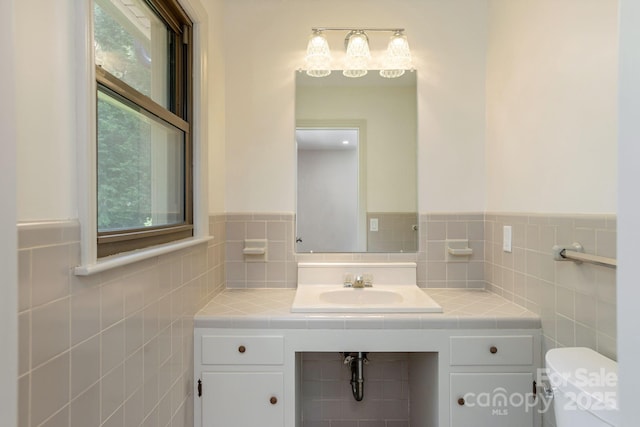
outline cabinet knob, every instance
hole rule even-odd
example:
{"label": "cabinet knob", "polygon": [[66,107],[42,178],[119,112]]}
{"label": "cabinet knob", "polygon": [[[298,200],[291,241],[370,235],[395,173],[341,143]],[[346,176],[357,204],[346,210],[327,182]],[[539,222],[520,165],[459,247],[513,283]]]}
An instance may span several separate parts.
{"label": "cabinet knob", "polygon": [[491,354],[496,354],[498,351],[497,347],[495,346],[491,346],[489,350]]}
{"label": "cabinet knob", "polygon": [[457,401],[458,405],[463,406],[464,406],[465,402],[464,398],[459,398]]}
{"label": "cabinet knob", "polygon": [[278,400],[277,397],[273,396],[270,399],[270,403],[273,405],[277,404]]}
{"label": "cabinet knob", "polygon": [[240,345],[238,348],[238,352],[241,353],[245,353],[246,349],[247,348],[243,345]]}

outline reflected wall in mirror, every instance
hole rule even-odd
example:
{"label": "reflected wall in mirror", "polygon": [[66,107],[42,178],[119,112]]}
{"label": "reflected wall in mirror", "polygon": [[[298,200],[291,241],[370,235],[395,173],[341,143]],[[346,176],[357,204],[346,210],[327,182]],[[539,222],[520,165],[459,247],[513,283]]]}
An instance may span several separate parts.
{"label": "reflected wall in mirror", "polygon": [[397,79],[384,79],[372,70],[364,78],[352,79],[334,71],[329,77],[314,78],[301,73],[296,74],[296,123],[297,169],[296,252],[414,252],[418,251],[417,178],[417,127],[416,72],[410,72]]}

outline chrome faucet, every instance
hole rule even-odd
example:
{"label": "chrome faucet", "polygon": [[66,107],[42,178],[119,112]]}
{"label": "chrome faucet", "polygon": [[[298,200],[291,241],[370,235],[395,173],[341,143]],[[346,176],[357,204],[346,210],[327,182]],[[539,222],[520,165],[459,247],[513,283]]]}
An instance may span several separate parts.
{"label": "chrome faucet", "polygon": [[372,279],[371,275],[367,274],[360,274],[362,275],[357,275],[351,287],[358,288],[372,287]]}
{"label": "chrome faucet", "polygon": [[354,282],[353,283],[353,287],[356,288],[364,288],[365,286],[365,284],[364,279],[362,275],[357,275]]}
{"label": "chrome faucet", "polygon": [[344,281],[343,283],[344,287],[353,288],[358,288],[373,287],[372,283],[373,279],[371,274],[364,274],[356,275],[355,281],[350,273],[346,273],[344,277]]}

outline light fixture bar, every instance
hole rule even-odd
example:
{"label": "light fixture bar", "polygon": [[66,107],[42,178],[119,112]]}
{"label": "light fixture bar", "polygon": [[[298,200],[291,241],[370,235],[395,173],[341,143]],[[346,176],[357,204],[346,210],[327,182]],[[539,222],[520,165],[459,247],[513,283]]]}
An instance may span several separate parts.
{"label": "light fixture bar", "polygon": [[312,27],[312,34],[309,40],[305,60],[306,64],[305,69],[308,76],[315,77],[324,77],[331,74],[331,53],[324,32],[331,31],[347,32],[344,43],[346,51],[342,73],[345,77],[356,78],[361,77],[367,74],[371,57],[367,33],[378,32],[384,32],[393,33],[390,39],[380,67],[380,76],[387,78],[396,78],[402,76],[406,70],[413,70],[411,55],[404,28],[369,28],[347,27]]}
{"label": "light fixture bar", "polygon": [[312,31],[354,31],[377,32],[403,32],[406,30],[403,28],[367,28],[345,27],[311,27]]}

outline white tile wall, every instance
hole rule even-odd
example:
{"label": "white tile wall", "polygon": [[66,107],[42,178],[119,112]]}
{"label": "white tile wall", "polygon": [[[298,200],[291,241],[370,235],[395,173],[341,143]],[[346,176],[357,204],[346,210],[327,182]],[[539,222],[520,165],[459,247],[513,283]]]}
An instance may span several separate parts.
{"label": "white tile wall", "polygon": [[[486,288],[542,315],[546,349],[561,346],[583,345],[590,347],[611,358],[616,358],[616,283],[615,270],[586,264],[580,265],[570,262],[554,262],[550,254],[553,244],[569,244],[578,240],[587,252],[610,257],[616,257],[616,219],[614,215],[571,215],[464,213],[433,213],[420,215],[419,234],[419,249],[417,253],[307,254],[294,253],[295,223],[293,214],[227,214],[227,284],[231,288],[296,287],[296,263],[300,261],[415,261],[418,265],[418,284],[422,287],[445,288]],[[242,254],[244,238],[268,238],[269,260],[265,263],[247,263]],[[463,262],[449,262],[446,258],[446,239],[468,239],[474,254]],[[512,253],[502,252],[502,230],[504,225],[511,225],[513,234]]]}
{"label": "white tile wall", "polygon": [[[553,261],[550,250],[554,244],[569,244],[576,241],[583,245],[586,252],[616,258],[616,218],[612,215],[574,215],[455,213],[420,214],[419,247],[418,253],[356,254],[295,254],[294,249],[295,224],[293,215],[245,214],[229,215],[227,229],[230,239],[227,248],[228,283],[230,287],[248,288],[257,287],[296,287],[295,264],[299,261],[416,261],[418,265],[418,283],[420,287],[455,288],[484,287],[539,314],[542,319],[545,351],[558,346],[585,346],[616,360],[616,270],[592,265]],[[352,419],[348,409],[322,394],[322,385],[330,388],[333,378],[329,375],[316,384],[313,379],[305,380],[306,393],[312,397],[305,399],[305,426],[311,427],[407,425],[405,421],[380,421],[384,416],[373,419]],[[266,236],[269,240],[269,250],[276,256],[260,266],[245,263],[241,252],[243,239]],[[468,239],[474,254],[465,262],[448,262],[445,253],[447,239]],[[502,252],[502,231],[505,224],[513,227],[512,253]],[[545,424],[554,425],[551,417],[545,417]],[[268,235],[263,231],[271,228],[279,230]],[[274,264],[275,259],[279,263],[285,260],[284,267]]]}
{"label": "white tile wall", "polygon": [[302,383],[303,427],[409,427],[409,394],[408,357],[407,353],[368,353],[369,364],[365,365],[364,375],[365,379],[364,398],[360,403],[353,398],[350,382],[351,378],[351,371],[344,363],[340,353],[304,353],[302,359]]}
{"label": "white tile wall", "polygon": [[[541,315],[543,330],[543,352],[555,347],[582,346],[591,348],[612,359],[617,359],[616,338],[616,270],[584,263],[578,264],[568,261],[558,262],[553,260],[551,250],[554,244],[565,245],[578,242],[584,246],[585,252],[616,258],[616,217],[612,215],[561,215],[523,214],[516,215],[487,214],[485,224],[485,274],[488,289]],[[502,251],[502,234],[504,225],[511,225],[513,232],[513,252],[507,253]],[[555,426],[553,413],[543,414],[544,426]]]}
{"label": "white tile wall", "polygon": [[[491,290],[542,315],[545,348],[583,344],[615,359],[616,338],[615,271],[596,266],[552,262],[550,252],[552,244],[579,241],[588,252],[615,258],[616,226],[615,216],[568,216],[473,214],[421,214],[418,253],[352,254],[295,254],[293,214],[252,214],[212,215],[209,226],[215,238],[211,244],[156,258],[87,278],[73,276],[70,269],[79,262],[79,229],[75,222],[61,222],[19,225],[19,426],[192,426],[192,315],[222,288],[295,287],[297,261],[417,261],[418,282],[421,287],[486,287]],[[348,370],[335,370],[325,353],[305,355],[306,366],[327,365],[321,379],[305,370],[305,427],[407,427],[402,368],[388,379],[372,369],[366,395],[381,400],[375,416],[354,406],[348,385]],[[242,251],[245,238],[268,238],[269,260],[265,263],[246,263]],[[468,238],[474,254],[467,262],[451,263],[444,258],[446,239]],[[513,253],[502,253],[502,225],[513,226]],[[397,366],[403,366],[399,355],[382,355],[394,358]],[[343,405],[343,393],[350,394]]]}
{"label": "white tile wall", "polygon": [[89,277],[75,277],[71,268],[79,263],[79,228],[77,222],[53,222],[18,225],[19,247],[19,427],[163,426],[188,427],[192,425],[193,352],[192,337],[193,314],[224,287],[224,259],[225,231],[223,214],[210,217],[210,229],[215,238],[212,242]]}
{"label": "white tile wall", "polygon": [[[525,214],[515,215],[487,214],[485,224],[486,279],[489,289],[541,315],[544,335],[544,350],[557,347],[584,346],[591,348],[611,358],[616,360],[616,270],[591,264],[553,261],[551,248],[554,244],[567,245],[577,241],[583,245],[585,252],[616,258],[616,218],[612,215],[557,215]],[[502,233],[504,225],[511,225],[513,232],[513,253],[502,252]]]}
{"label": "white tile wall", "polygon": [[[226,257],[227,286],[231,288],[277,288],[282,287],[295,288],[297,281],[296,272],[297,262],[333,261],[338,262],[367,261],[412,261],[418,263],[418,286],[423,287],[447,287],[484,288],[484,215],[480,213],[450,214],[421,214],[419,224],[419,252],[407,253],[327,253],[321,254],[295,253],[295,218],[293,214],[279,213],[227,214],[227,234]],[[449,238],[467,238],[475,254],[466,262],[460,262],[448,267],[445,261],[445,241]],[[268,238],[268,261],[263,263],[247,262],[242,252],[245,238]]]}
{"label": "white tile wall", "polygon": [[367,251],[378,252],[417,252],[419,236],[419,230],[413,230],[413,226],[418,224],[417,213],[373,212],[367,212],[366,219],[368,225],[373,217],[378,220],[378,231],[372,231],[367,226]]}

